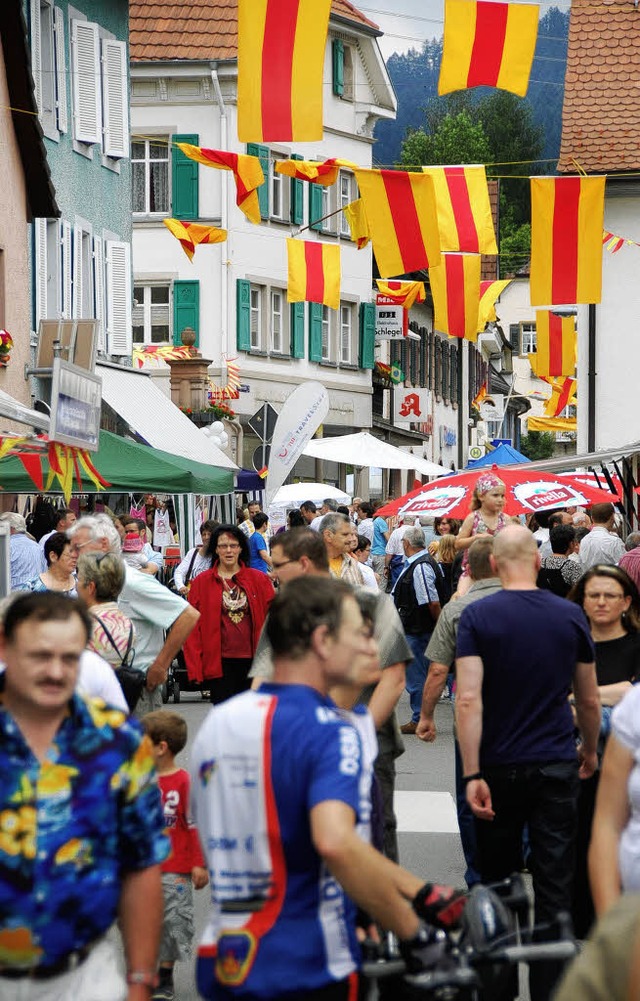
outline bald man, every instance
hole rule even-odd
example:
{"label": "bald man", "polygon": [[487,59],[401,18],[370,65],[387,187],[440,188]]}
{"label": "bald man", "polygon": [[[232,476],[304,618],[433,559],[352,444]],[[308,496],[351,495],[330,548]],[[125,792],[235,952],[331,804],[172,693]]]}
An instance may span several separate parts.
{"label": "bald man", "polygon": [[[597,765],[596,745],[601,719],[594,664],[594,648],[581,608],[535,585],[540,562],[536,541],[526,527],[511,525],[495,537],[491,561],[504,589],[464,609],[458,627],[456,715],[467,799],[476,819],[479,870],[482,882],[498,880],[521,868],[523,830],[527,824],[531,849],[529,865],[533,878],[536,923],[553,921],[559,911],[571,910],[579,781],[592,775]],[[530,972],[531,1001],[548,1001],[561,970],[559,963],[533,963]],[[577,752],[569,696],[574,701],[581,742]]]}

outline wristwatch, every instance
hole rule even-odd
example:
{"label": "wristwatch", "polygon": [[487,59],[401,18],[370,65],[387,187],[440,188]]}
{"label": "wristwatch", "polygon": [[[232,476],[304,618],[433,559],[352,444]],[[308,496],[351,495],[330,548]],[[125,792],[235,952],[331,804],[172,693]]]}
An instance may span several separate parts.
{"label": "wristwatch", "polygon": [[465,776],[463,776],[462,781],[465,786],[469,783],[476,780],[483,779],[484,777],[482,772],[479,771],[472,774]]}

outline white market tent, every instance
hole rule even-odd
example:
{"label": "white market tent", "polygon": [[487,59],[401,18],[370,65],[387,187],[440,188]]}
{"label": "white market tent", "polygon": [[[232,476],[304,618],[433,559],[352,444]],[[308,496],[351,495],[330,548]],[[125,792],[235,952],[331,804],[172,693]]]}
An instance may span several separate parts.
{"label": "white market tent", "polygon": [[313,482],[307,483],[301,482],[282,486],[275,494],[273,500],[273,505],[279,505],[298,506],[307,500],[316,503],[321,503],[324,499],[333,498],[340,504],[349,504],[352,500],[347,494],[331,485]]}
{"label": "white market tent", "polygon": [[348,435],[319,439],[312,439],[303,450],[305,455],[329,461],[361,467],[372,467],[376,468],[414,470],[421,475],[435,477],[450,474],[449,469],[418,456],[412,454],[379,439],[367,432],[361,432]]}

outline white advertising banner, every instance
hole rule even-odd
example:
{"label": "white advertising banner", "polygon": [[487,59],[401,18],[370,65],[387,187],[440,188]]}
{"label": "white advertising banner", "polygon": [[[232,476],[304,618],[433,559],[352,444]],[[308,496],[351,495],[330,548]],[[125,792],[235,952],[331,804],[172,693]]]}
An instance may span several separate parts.
{"label": "white advertising banner", "polygon": [[375,336],[377,340],[402,340],[408,333],[408,311],[388,297],[377,293],[376,298],[376,325]]}
{"label": "white advertising banner", "polygon": [[401,388],[395,387],[393,394],[393,424],[397,426],[410,424],[416,422],[425,422],[430,415],[431,400],[429,390],[425,388]]}
{"label": "white advertising banner", "polygon": [[270,505],[275,494],[285,481],[293,466],[310,440],[329,412],[329,398],[327,389],[319,382],[305,382],[299,386],[286,401],[278,417],[272,436],[266,490],[266,507]]}

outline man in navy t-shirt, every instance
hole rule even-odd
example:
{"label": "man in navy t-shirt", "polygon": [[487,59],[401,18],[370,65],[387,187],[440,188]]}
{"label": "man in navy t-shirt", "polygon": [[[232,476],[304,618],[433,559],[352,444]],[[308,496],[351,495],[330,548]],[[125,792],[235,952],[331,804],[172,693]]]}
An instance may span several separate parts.
{"label": "man in navy t-shirt", "polygon": [[[495,537],[492,559],[504,590],[464,609],[458,626],[456,716],[468,801],[476,818],[480,874],[483,881],[498,880],[521,868],[523,827],[528,826],[531,855],[529,865],[533,877],[536,923],[552,921],[560,910],[570,911],[573,874],[579,778],[589,778],[597,766],[596,747],[600,717],[593,648],[586,620],[580,607],[535,586],[540,561],[535,540],[527,528],[513,525]],[[560,970],[557,963],[539,963],[531,967],[531,1001],[547,1001]],[[569,695],[573,691],[578,726],[582,739],[577,753]]]}

